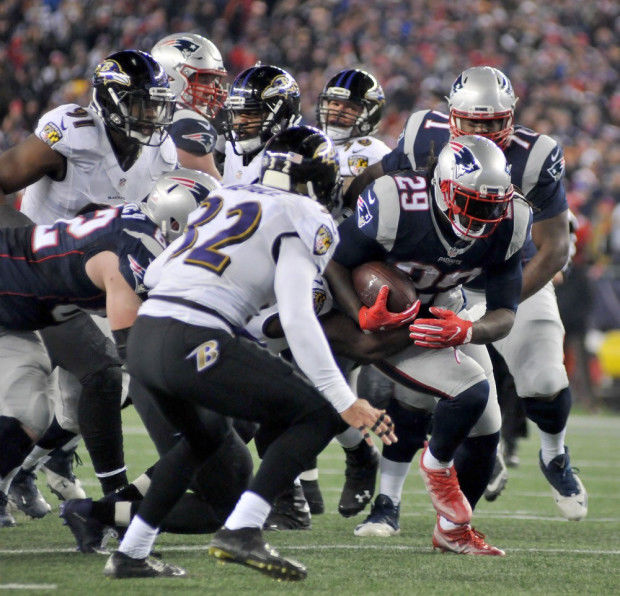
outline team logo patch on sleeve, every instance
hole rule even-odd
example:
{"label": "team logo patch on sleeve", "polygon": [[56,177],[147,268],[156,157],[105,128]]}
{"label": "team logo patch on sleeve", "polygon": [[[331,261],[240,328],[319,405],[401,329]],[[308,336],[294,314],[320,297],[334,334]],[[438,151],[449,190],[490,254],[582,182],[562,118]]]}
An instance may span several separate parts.
{"label": "team logo patch on sleeve", "polygon": [[325,289],[313,288],[313,303],[315,315],[319,315],[326,301],[327,297]]}
{"label": "team logo patch on sleeve", "polygon": [[358,228],[362,228],[366,225],[372,220],[373,216],[368,206],[363,198],[359,195],[357,203],[357,222]]}
{"label": "team logo patch on sleeve", "polygon": [[334,240],[332,233],[326,225],[321,225],[318,229],[315,235],[314,242],[314,247],[313,251],[315,255],[323,255],[327,253],[329,249],[332,245]]}
{"label": "team logo patch on sleeve", "polygon": [[53,122],[47,123],[39,134],[39,136],[44,142],[50,146],[52,146],[58,142],[63,136],[61,130]]}
{"label": "team logo patch on sleeve", "polygon": [[368,166],[368,158],[364,156],[357,155],[353,155],[348,157],[348,164],[353,175],[357,176],[363,172]]}
{"label": "team logo patch on sleeve", "polygon": [[553,179],[557,181],[561,179],[564,173],[565,167],[565,159],[563,156],[562,158],[553,163],[547,170],[549,174]]}

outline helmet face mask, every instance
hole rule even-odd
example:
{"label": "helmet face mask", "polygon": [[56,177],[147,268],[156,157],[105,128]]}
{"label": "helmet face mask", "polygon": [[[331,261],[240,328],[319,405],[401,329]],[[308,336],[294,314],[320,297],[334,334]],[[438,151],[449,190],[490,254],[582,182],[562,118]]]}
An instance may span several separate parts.
{"label": "helmet face mask", "polygon": [[102,118],[107,128],[123,135],[139,144],[153,146],[161,145],[167,136],[166,127],[172,122],[175,106],[175,97],[169,87],[166,75],[161,66],[147,53],[131,50],[126,50],[111,55],[96,67],[93,79],[93,93],[91,105]]}
{"label": "helmet face mask", "polygon": [[139,205],[141,209],[161,230],[164,236],[169,243],[182,235],[186,227],[189,214],[214,190],[221,186],[217,180],[206,173],[185,168],[180,168],[165,174],[158,179],[146,200]]}
{"label": "helmet face mask", "polygon": [[502,220],[508,215],[512,200],[513,190],[510,175],[510,169],[500,148],[491,141],[481,136],[466,135],[450,142],[443,148],[439,155],[433,178],[433,193],[437,205],[449,222],[455,235],[460,238],[480,239],[490,236]]}
{"label": "helmet face mask", "polygon": [[224,81],[227,75],[220,52],[214,44],[205,37],[192,33],[180,33],[167,36],[159,41],[152,49],[153,56],[164,68],[169,78],[171,90],[177,95],[177,100],[206,117],[213,118],[224,104],[228,91],[227,87]]}
{"label": "helmet face mask", "polygon": [[351,138],[375,134],[382,116],[385,100],[383,89],[374,76],[365,71],[357,69],[346,69],[336,74],[328,81],[319,97],[317,107],[317,120],[321,129],[325,132],[335,141],[341,141]]}
{"label": "helmet face mask", "polygon": [[273,137],[267,145],[263,156],[260,180],[262,184],[290,192],[307,196],[323,205],[330,211],[339,204],[342,190],[342,182],[337,153],[333,143],[322,131],[310,126],[298,126],[289,128]]}
{"label": "helmet face mask", "polygon": [[462,135],[475,134],[487,137],[503,148],[507,147],[514,130],[514,111],[517,100],[509,79],[500,70],[487,66],[468,68],[460,74],[452,85],[448,101],[450,113],[450,123],[451,139]]}
{"label": "helmet face mask", "polygon": [[287,71],[275,66],[257,65],[246,70],[239,74],[233,83],[224,108],[226,116],[224,130],[224,134],[227,140],[232,143],[235,153],[243,156],[260,150],[273,135],[297,124],[301,120],[299,87],[296,81]]}

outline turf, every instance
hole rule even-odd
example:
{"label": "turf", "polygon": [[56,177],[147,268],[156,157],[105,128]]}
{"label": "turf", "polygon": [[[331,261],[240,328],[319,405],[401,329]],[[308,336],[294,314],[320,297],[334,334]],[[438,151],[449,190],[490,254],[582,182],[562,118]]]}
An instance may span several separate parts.
{"label": "turf", "polygon": [[[269,541],[284,554],[300,559],[309,568],[308,579],[298,584],[279,583],[237,565],[218,564],[206,554],[209,537],[162,535],[156,543],[164,558],[189,570],[187,579],[109,580],[102,575],[105,556],[77,554],[72,536],[58,518],[58,500],[48,492],[42,474],[38,485],[55,510],[42,520],[32,520],[16,513],[17,528],[0,528],[0,589],[3,593],[124,594],[158,594],[169,590],[185,594],[293,593],[410,595],[415,594],[467,595],[540,594],[620,594],[620,417],[578,415],[571,417],[567,439],[574,465],[581,467],[581,477],[589,492],[589,515],[582,522],[567,522],[560,516],[537,464],[538,439],[535,432],[520,444],[521,466],[511,471],[506,491],[493,503],[482,501],[475,512],[474,525],[487,536],[488,541],[507,550],[505,559],[441,554],[433,551],[430,543],[435,515],[417,472],[417,457],[408,479],[401,512],[401,535],[391,538],[354,538],[352,530],[365,516],[344,520],[336,511],[344,465],[340,448],[332,443],[320,457],[320,482],[328,512],[314,518],[312,531],[269,533]],[[154,460],[154,451],[135,413],[125,409],[126,455],[131,475],[137,475]],[[86,465],[77,469],[90,497],[101,495],[83,447],[80,452]]]}

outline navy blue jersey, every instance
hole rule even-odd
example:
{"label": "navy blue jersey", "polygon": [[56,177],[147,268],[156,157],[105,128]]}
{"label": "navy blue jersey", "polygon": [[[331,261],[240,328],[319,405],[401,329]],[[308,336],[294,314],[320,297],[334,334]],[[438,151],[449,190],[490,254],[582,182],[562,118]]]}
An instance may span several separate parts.
{"label": "navy blue jersey", "polygon": [[175,114],[174,121],[167,129],[174,142],[176,147],[194,155],[201,156],[211,153],[214,149],[217,137],[217,133],[214,127],[209,121],[192,110],[186,109],[180,109]]}
{"label": "navy blue jersey", "polygon": [[[513,183],[523,194],[532,206],[534,222],[554,217],[568,208],[562,179],[564,172],[564,158],[561,146],[549,136],[540,134],[517,124],[508,146],[504,151],[508,163],[511,167],[511,178]],[[382,158],[382,166],[386,173],[404,169],[418,169],[426,167],[432,149],[435,157],[448,141],[450,136],[448,115],[432,110],[416,111],[410,116],[400,137],[396,149]],[[522,256],[527,261],[535,254],[536,248],[530,238],[523,249]]]}
{"label": "navy blue jersey", "polygon": [[121,274],[138,295],[146,294],[142,278],[148,265],[167,245],[159,228],[133,203],[94,211],[70,220],[58,220],[54,224],[0,229],[0,326],[11,329],[28,330],[38,329],[59,322],[63,305],[75,305],[92,311],[105,308],[105,293],[94,285],[86,274],[85,265],[90,258],[103,251],[110,251],[118,255]]}
{"label": "navy blue jersey", "polygon": [[482,273],[486,274],[487,309],[507,308],[516,311],[521,289],[521,249],[531,227],[531,210],[522,197],[516,195],[509,216],[503,220],[488,238],[459,240],[441,223],[442,213],[436,213],[424,173],[407,170],[381,177],[366,189],[358,199],[356,214],[343,221],[339,229],[341,239],[334,256],[336,261],[349,268],[374,260],[384,260],[395,264],[410,275],[423,304],[431,305],[436,294],[452,289],[473,279]]}

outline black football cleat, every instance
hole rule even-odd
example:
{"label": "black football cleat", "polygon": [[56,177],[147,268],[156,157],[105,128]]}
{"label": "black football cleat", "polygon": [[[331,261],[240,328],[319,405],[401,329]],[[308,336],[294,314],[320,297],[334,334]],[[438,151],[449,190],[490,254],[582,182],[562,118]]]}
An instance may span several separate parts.
{"label": "black football cleat", "polygon": [[309,505],[304,495],[303,488],[299,485],[295,485],[290,489],[285,491],[278,496],[275,501],[272,509],[263,527],[264,530],[280,531],[291,530],[307,530],[311,529],[311,515]]}
{"label": "black football cleat", "polygon": [[64,520],[63,524],[68,526],[76,540],[77,546],[77,550],[84,553],[110,554],[106,548],[107,542],[114,533],[113,529],[107,527],[92,516],[92,499],[88,498],[86,499],[71,499],[61,503],[59,516]]}
{"label": "black football cleat", "polygon": [[14,518],[11,514],[8,509],[8,497],[4,493],[0,492],[0,527],[13,527],[17,524]]}
{"label": "black football cleat", "polygon": [[119,551],[115,551],[108,559],[104,568],[104,575],[108,577],[117,579],[136,578],[159,577],[185,577],[187,574],[183,568],[163,562],[160,558],[148,557],[141,559],[137,559],[130,557]]}
{"label": "black football cleat", "polygon": [[380,456],[377,449],[368,445],[363,439],[358,446],[352,449],[345,449],[346,458],[345,477],[345,482],[338,505],[338,512],[345,518],[351,517],[362,511],[371,501],[375,491],[376,477],[379,465]]}
{"label": "black football cleat", "polygon": [[259,528],[243,528],[231,530],[224,527],[216,532],[209,546],[208,554],[222,562],[237,563],[251,568],[280,581],[298,581],[307,578],[307,570],[305,566],[297,561],[283,557],[265,541]]}
{"label": "black football cleat", "polygon": [[44,498],[36,486],[36,477],[34,472],[20,469],[12,481],[9,490],[8,496],[10,501],[21,511],[32,518],[42,518],[51,511],[51,507]]}

